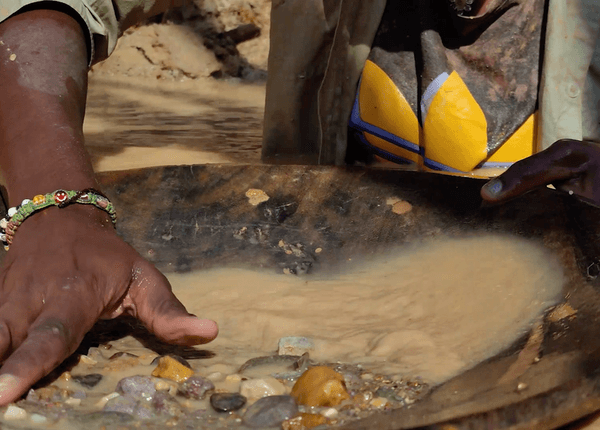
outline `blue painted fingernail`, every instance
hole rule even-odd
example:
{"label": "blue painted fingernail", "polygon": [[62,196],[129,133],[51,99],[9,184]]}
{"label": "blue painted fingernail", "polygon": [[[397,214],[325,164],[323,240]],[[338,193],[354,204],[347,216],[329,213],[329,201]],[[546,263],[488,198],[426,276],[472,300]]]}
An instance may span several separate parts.
{"label": "blue painted fingernail", "polygon": [[502,182],[498,179],[497,178],[490,181],[486,184],[485,183],[484,187],[487,193],[494,196],[500,194],[502,191],[503,186]]}

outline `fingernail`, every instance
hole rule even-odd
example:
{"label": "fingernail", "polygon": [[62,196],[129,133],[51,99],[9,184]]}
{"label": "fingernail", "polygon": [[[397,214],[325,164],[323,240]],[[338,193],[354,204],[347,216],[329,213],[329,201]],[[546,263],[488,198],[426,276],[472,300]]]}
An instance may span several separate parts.
{"label": "fingernail", "polygon": [[18,379],[12,375],[8,374],[5,374],[0,376],[0,395],[14,388],[18,385]]}
{"label": "fingernail", "polygon": [[501,193],[502,191],[503,185],[502,183],[499,179],[495,178],[497,179],[493,179],[484,185],[483,187],[487,193],[493,196],[495,196]]}

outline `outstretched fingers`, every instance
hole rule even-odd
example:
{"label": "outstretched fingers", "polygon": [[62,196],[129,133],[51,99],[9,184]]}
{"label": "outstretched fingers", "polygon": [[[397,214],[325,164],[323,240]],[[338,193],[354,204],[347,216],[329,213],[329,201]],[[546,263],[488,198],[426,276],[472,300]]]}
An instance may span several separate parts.
{"label": "outstretched fingers", "polygon": [[68,307],[52,311],[45,310],[32,325],[25,339],[20,345],[6,360],[0,369],[0,406],[17,400],[30,387],[40,379],[49,373],[76,350],[84,335],[88,331],[95,320],[83,317],[77,307]]}
{"label": "outstretched fingers", "polygon": [[218,328],[217,323],[209,319],[202,319],[188,313],[185,307],[175,296],[167,279],[158,270],[148,263],[144,262],[141,267],[130,288],[130,293],[136,312],[136,316],[144,323],[147,328],[163,341],[174,344],[185,345],[192,345],[203,344],[211,341],[218,335]]}

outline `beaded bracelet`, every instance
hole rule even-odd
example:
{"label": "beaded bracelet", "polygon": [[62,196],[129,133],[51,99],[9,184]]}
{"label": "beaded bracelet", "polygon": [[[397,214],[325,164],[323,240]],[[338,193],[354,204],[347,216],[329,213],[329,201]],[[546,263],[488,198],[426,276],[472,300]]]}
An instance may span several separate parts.
{"label": "beaded bracelet", "polygon": [[23,200],[21,205],[8,209],[6,217],[0,220],[0,240],[4,244],[4,248],[7,252],[17,229],[23,222],[27,218],[36,212],[51,206],[56,206],[63,208],[73,203],[84,204],[91,204],[109,213],[113,226],[117,219],[115,208],[108,198],[100,192],[91,188],[89,188],[81,191],[63,190],[57,190],[52,193],[34,196],[31,200],[27,199]]}

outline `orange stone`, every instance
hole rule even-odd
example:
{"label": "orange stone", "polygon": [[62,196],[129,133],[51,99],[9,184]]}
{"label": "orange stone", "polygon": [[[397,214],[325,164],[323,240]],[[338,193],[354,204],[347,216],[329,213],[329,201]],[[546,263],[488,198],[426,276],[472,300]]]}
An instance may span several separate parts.
{"label": "orange stone", "polygon": [[298,416],[283,422],[282,427],[283,430],[305,430],[313,428],[323,424],[327,423],[327,419],[322,415],[306,413],[302,413]]}
{"label": "orange stone", "polygon": [[157,366],[152,373],[152,376],[168,379],[172,380],[179,383],[183,382],[195,373],[193,370],[183,365],[173,358],[168,356],[164,356],[160,358]]}
{"label": "orange stone", "polygon": [[326,366],[318,366],[310,369],[303,373],[292,388],[291,395],[296,399],[299,404],[315,407],[316,406],[335,406],[339,404],[350,397],[345,387],[343,375]]}

